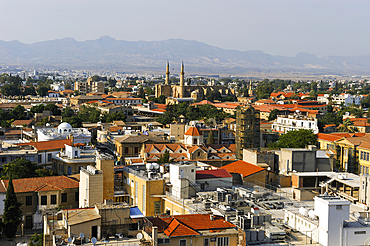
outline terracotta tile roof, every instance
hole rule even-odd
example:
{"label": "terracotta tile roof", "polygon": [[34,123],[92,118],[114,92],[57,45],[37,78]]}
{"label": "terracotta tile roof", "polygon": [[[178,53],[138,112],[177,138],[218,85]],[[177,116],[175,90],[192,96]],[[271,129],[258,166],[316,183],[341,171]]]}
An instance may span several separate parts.
{"label": "terracotta tile roof", "polygon": [[200,136],[201,135],[196,127],[190,127],[185,133],[184,135],[196,136]]}
{"label": "terracotta tile roof", "polygon": [[188,214],[186,215],[176,215],[169,217],[161,217],[149,218],[149,219],[153,225],[158,227],[158,232],[163,233],[168,236],[173,237],[184,236],[199,235],[201,232],[201,230],[216,230],[233,228],[236,229],[236,226],[233,224],[224,220],[222,216],[214,216],[212,221],[209,214]]}
{"label": "terracotta tile roof", "polygon": [[359,146],[357,148],[365,149],[370,150],[370,142],[361,142]]}
{"label": "terracotta tile roof", "polygon": [[320,140],[330,141],[333,142],[339,140],[343,138],[356,137],[362,137],[366,135],[365,133],[335,133],[327,134],[323,133],[319,133],[315,135],[317,135],[317,139]]}
{"label": "terracotta tile roof", "polygon": [[[59,190],[77,188],[79,187],[79,182],[73,179],[69,178],[65,176],[50,176],[48,177],[27,178],[25,179],[14,179],[13,181],[14,189],[16,193],[29,192],[40,191],[44,191]],[[1,180],[1,182],[7,189],[8,185],[8,180]]]}
{"label": "terracotta tile roof", "polygon": [[154,103],[153,105],[157,107],[159,109],[166,109],[167,105],[165,104]]}
{"label": "terracotta tile roof", "polygon": [[65,148],[65,144],[70,145],[72,144],[72,140],[70,139],[64,139],[60,140],[46,141],[38,142],[21,143],[17,145],[30,145],[35,147],[38,151],[53,150],[59,149],[63,149]]}
{"label": "terracotta tile roof", "polygon": [[118,132],[118,130],[121,130],[122,132],[123,128],[124,127],[118,126],[111,126],[109,129],[110,132]]}
{"label": "terracotta tile roof", "polygon": [[251,164],[247,162],[240,160],[235,162],[234,162],[222,167],[221,168],[221,169],[225,169],[230,173],[238,173],[243,175],[243,177],[245,177],[259,172],[264,170],[264,169],[256,165]]}
{"label": "terracotta tile roof", "polygon": [[188,147],[187,148],[188,152],[191,153],[192,153],[198,149],[200,149],[204,151],[204,152],[208,152],[207,151],[204,147],[198,146],[190,146]]}
{"label": "terracotta tile roof", "polygon": [[21,125],[26,124],[27,126],[34,120],[30,119],[32,120],[16,120],[12,123],[10,124],[13,125]]}
{"label": "terracotta tile roof", "polygon": [[141,135],[135,136],[131,135],[127,135],[119,138],[114,139],[118,142],[123,143],[144,143],[148,142],[159,143],[165,143],[169,141],[161,138],[149,135]]}
{"label": "terracotta tile roof", "polygon": [[64,91],[60,91],[64,94],[70,94],[75,92],[72,90],[62,90]]}
{"label": "terracotta tile roof", "polygon": [[206,145],[208,149],[210,147],[216,150],[216,151],[220,151],[222,148],[226,148],[230,150],[231,152],[235,153],[236,147],[236,145],[234,144],[209,144],[211,145]]}
{"label": "terracotta tile roof", "polygon": [[196,171],[196,180],[203,179],[211,179],[226,178],[230,178],[232,177],[229,172],[225,169],[214,169],[212,170],[204,170]]}
{"label": "terracotta tile roof", "polygon": [[191,228],[179,222],[179,220],[175,219],[174,218],[164,231],[164,235],[165,234],[169,237],[182,236],[186,236],[199,235],[201,234],[197,232]]}
{"label": "terracotta tile roof", "polygon": [[131,161],[131,163],[143,163],[144,161],[140,158],[134,158],[130,159]]}

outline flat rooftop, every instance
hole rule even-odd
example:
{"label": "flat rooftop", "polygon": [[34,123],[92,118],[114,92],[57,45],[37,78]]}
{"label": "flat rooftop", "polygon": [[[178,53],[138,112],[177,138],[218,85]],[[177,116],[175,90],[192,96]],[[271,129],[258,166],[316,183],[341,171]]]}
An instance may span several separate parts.
{"label": "flat rooftop", "polygon": [[[300,173],[292,173],[292,175],[295,175],[301,177],[318,177],[316,176],[325,177],[325,176],[328,178],[333,179],[336,181],[351,187],[358,188],[360,187],[360,178],[359,176],[352,173],[346,173],[340,172],[342,173],[330,172],[304,172]],[[345,179],[343,178],[345,175]]]}

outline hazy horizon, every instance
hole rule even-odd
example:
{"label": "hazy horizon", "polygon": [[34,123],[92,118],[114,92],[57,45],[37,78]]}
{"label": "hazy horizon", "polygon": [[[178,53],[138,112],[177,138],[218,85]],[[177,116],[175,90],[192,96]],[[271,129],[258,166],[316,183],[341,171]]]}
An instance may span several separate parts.
{"label": "hazy horizon", "polygon": [[370,18],[367,12],[370,6],[370,1],[360,1],[330,0],[326,1],[314,0],[309,1],[301,0],[288,0],[278,1],[272,0],[250,1],[240,0],[228,1],[216,0],[211,2],[207,1],[183,1],[159,0],[153,1],[135,0],[112,0],[108,1],[86,0],[73,1],[69,0],[61,1],[51,1],[47,0],[29,1],[23,0],[15,1],[5,0],[0,11],[0,19],[3,23],[0,29],[0,40],[9,41],[16,40],[28,44],[37,42],[71,37],[79,41],[94,40],[107,35],[117,40],[136,41],[158,41],[170,39],[194,40],[224,49],[245,51],[252,50],[259,50],[267,54],[288,56],[292,57],[301,52],[312,54],[321,57],[333,55],[338,56],[356,56],[370,54],[370,46],[366,44],[370,37]]}

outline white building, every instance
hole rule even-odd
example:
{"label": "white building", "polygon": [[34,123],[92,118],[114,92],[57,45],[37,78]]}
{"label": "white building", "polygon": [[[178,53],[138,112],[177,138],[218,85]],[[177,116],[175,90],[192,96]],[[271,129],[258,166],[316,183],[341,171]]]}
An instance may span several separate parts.
{"label": "white building", "polygon": [[350,209],[350,202],[339,197],[324,195],[314,197],[314,210],[310,210],[306,208],[294,209],[284,209],[285,214],[284,216],[285,224],[297,230],[311,238],[315,241],[325,246],[337,246],[368,245],[370,242],[370,224],[360,219],[349,221]]}
{"label": "white building", "polygon": [[199,188],[195,181],[196,179],[196,168],[194,165],[182,164],[171,164],[170,167],[170,182],[172,185],[172,187],[171,191],[172,195],[180,199],[184,198],[187,199],[187,198],[195,196],[196,192],[196,189]]}
{"label": "white building", "polygon": [[272,131],[283,133],[285,133],[289,131],[302,129],[311,130],[316,134],[319,132],[318,124],[318,120],[315,118],[311,118],[306,116],[300,115],[298,111],[295,115],[279,115],[272,125]]}
{"label": "white building", "polygon": [[72,128],[72,127],[69,123],[63,122],[56,128],[46,128],[38,129],[37,132],[38,142],[65,139],[69,138],[71,135],[73,138],[73,143],[80,143],[85,144],[91,142],[91,134],[87,129],[83,128]]}

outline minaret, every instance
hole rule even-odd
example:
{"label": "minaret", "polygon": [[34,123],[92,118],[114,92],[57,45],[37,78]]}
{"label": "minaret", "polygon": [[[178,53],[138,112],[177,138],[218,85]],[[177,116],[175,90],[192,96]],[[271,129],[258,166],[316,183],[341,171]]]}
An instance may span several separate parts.
{"label": "minaret", "polygon": [[180,81],[180,89],[179,98],[183,98],[185,93],[184,82],[184,67],[183,60],[181,66]]}
{"label": "minaret", "polygon": [[170,75],[169,66],[169,61],[167,60],[166,72],[165,85],[169,85],[169,79]]}

